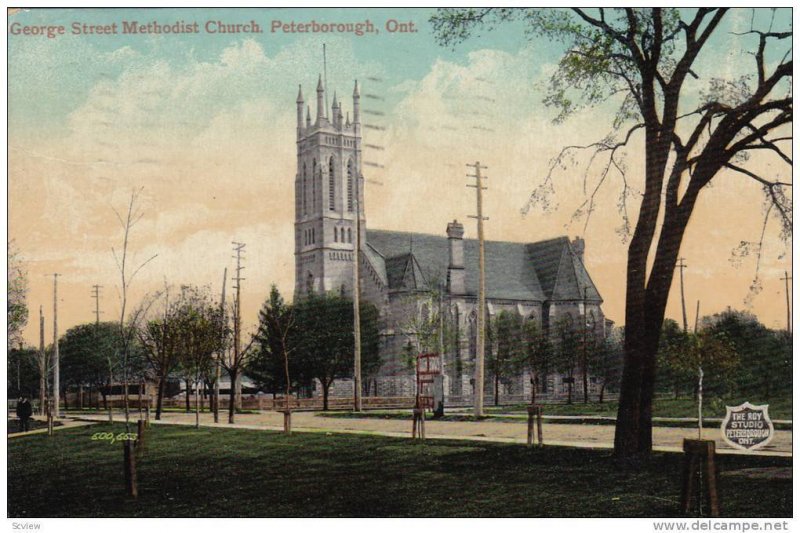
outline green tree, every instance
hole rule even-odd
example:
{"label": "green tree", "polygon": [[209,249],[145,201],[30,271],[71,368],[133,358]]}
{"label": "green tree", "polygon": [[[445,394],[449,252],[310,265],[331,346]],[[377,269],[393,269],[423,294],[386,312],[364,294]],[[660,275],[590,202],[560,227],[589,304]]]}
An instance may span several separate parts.
{"label": "green tree", "polygon": [[581,356],[581,335],[574,322],[574,319],[569,315],[564,315],[557,320],[555,324],[555,356],[554,361],[556,370],[563,375],[565,374],[568,387],[568,404],[573,404],[573,397],[575,374],[578,367]]}
{"label": "green tree", "polygon": [[665,319],[662,326],[662,333],[660,337],[659,346],[657,357],[659,389],[670,391],[676,400],[685,390],[687,383],[691,383],[690,390],[696,382],[697,369],[691,361],[686,361],[689,357],[689,342],[688,335],[684,332],[676,321],[671,319]]}
{"label": "green tree", "polygon": [[735,383],[736,394],[760,398],[760,401],[767,401],[773,396],[791,394],[792,357],[791,334],[784,331],[771,330],[758,321],[754,315],[741,311],[729,310],[703,319],[704,328],[716,334],[724,335],[732,344],[739,357],[739,365],[736,372]]}
{"label": "green tree", "polygon": [[[104,408],[108,408],[107,398],[113,385],[121,378],[121,370],[123,365],[122,342],[118,323],[111,322],[81,324],[68,329],[59,340],[59,344],[62,384],[65,388],[70,384],[78,387],[87,386],[92,390],[98,390],[103,398]],[[136,342],[131,348],[129,358],[129,376],[142,375],[144,368],[143,352]]]}
{"label": "green tree", "polygon": [[21,341],[21,333],[27,323],[28,317],[27,296],[28,288],[27,273],[14,240],[10,240],[7,245],[7,349],[18,346]]}
{"label": "green tree", "polygon": [[162,412],[163,402],[167,381],[172,373],[178,368],[180,351],[180,338],[175,318],[177,314],[178,304],[170,298],[170,291],[168,286],[162,291],[152,293],[145,298],[140,307],[142,319],[137,330],[138,340],[144,350],[145,357],[150,374],[158,383],[155,419],[160,420]]}
{"label": "green tree", "polygon": [[[431,19],[437,39],[444,45],[455,45],[481,30],[512,21],[521,21],[528,36],[563,42],[566,49],[552,77],[545,103],[558,108],[560,120],[585,105],[612,102],[619,106],[608,136],[591,145],[566,147],[556,159],[544,182],[531,196],[531,205],[541,202],[547,205],[547,191],[553,190],[553,173],[582,148],[592,153],[590,161],[605,157],[600,183],[612,172],[620,173],[624,186],[620,199],[625,235],[632,228],[626,267],[625,356],[615,437],[615,453],[619,458],[634,459],[649,455],[652,448],[652,408],[660,333],[679,251],[692,213],[713,178],[718,186],[735,174],[754,180],[762,189],[766,207],[765,223],[774,214],[787,241],[792,233],[791,183],[779,177],[764,177],[746,160],[755,151],[792,166],[786,151],[791,141],[792,101],[792,34],[789,10],[776,20],[775,11],[753,10],[751,29],[736,35],[741,50],[752,53],[751,74],[731,78],[727,61],[709,62],[706,71],[699,71],[699,58],[720,29],[728,8],[668,9],[661,8],[561,9],[451,8],[439,10]],[[631,142],[642,135],[644,150],[629,150],[644,157],[640,189],[642,193],[635,224],[627,218],[628,177],[622,157]],[[582,209],[590,217],[598,185]]]}
{"label": "green tree", "polygon": [[258,384],[259,388],[273,394],[284,393],[288,401],[292,388],[299,388],[298,378],[299,374],[298,362],[294,355],[299,336],[294,334],[295,324],[294,310],[293,306],[286,304],[277,287],[273,283],[268,300],[263,305],[259,313],[259,324],[256,336],[255,352],[246,369],[246,374]]}
{"label": "green tree", "polygon": [[39,384],[39,374],[37,364],[37,357],[38,351],[32,348],[24,347],[11,348],[8,352],[7,363],[7,392],[8,398],[16,398],[24,395],[30,398],[34,398],[38,394]]}
{"label": "green tree", "polygon": [[[224,339],[220,334],[222,318],[220,305],[211,299],[207,290],[192,286],[183,286],[170,318],[173,323],[170,328],[175,338],[175,345],[178,351],[178,365],[182,372],[187,385],[186,396],[187,411],[190,411],[190,392],[192,383],[199,394],[200,385],[208,381],[210,376],[214,375],[215,354],[221,349]],[[199,427],[199,411],[196,411],[196,427]]]}
{"label": "green tree", "polygon": [[621,378],[623,362],[624,328],[617,328],[603,338],[595,338],[588,362],[588,370],[593,377],[598,380],[600,387],[598,394],[598,402],[603,404],[605,392],[609,389],[617,389]]}
{"label": "green tree", "polygon": [[503,310],[495,318],[489,321],[489,328],[492,338],[488,344],[493,347],[487,351],[486,363],[494,382],[494,402],[495,406],[499,405],[499,396],[500,386],[502,382],[512,376],[519,367],[519,361],[524,349],[522,330],[523,326],[522,319],[518,314]]}
{"label": "green tree", "polygon": [[[324,411],[328,409],[328,399],[330,386],[337,379],[352,377],[354,364],[353,303],[350,299],[330,294],[324,295],[311,294],[295,305],[295,311],[297,342],[296,346],[300,378],[309,380],[318,379],[322,387]],[[362,356],[362,368],[365,373],[369,373],[380,364],[379,352],[380,338],[379,314],[377,308],[367,302],[360,305]]]}
{"label": "green tree", "polygon": [[548,334],[539,327],[535,320],[530,319],[524,322],[522,331],[523,341],[523,349],[519,353],[519,362],[520,368],[527,368],[531,375],[531,404],[536,404],[536,394],[540,389],[542,393],[547,393],[547,377],[554,363],[553,345]]}

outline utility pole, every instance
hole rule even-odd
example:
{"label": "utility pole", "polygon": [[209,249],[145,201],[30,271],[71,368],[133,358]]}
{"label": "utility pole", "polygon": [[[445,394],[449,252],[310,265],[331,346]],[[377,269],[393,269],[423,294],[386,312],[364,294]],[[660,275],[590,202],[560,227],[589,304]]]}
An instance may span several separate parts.
{"label": "utility pole", "polygon": [[688,333],[688,327],[684,291],[684,279],[683,272],[686,267],[685,261],[683,257],[679,258],[679,263],[676,268],[680,269],[680,279],[681,299],[682,311],[683,323],[683,327],[684,333]]}
{"label": "utility pole", "polygon": [[786,305],[787,307],[787,332],[791,333],[791,311],[790,302],[789,283],[792,279],[792,277],[788,276],[788,272],[785,270],[784,277],[780,279],[785,282]]}
{"label": "utility pole", "polygon": [[[354,330],[354,411],[360,412],[362,408],[361,332],[360,315],[360,258],[361,236],[361,220],[363,206],[361,200],[361,181],[364,177],[361,173],[361,148],[359,139],[356,145],[356,156],[355,167],[357,171],[354,177],[355,224],[355,244],[353,254],[353,300]],[[361,126],[360,121],[360,96],[357,79],[354,86],[354,126],[357,138],[360,139]]]}
{"label": "utility pole", "polygon": [[488,168],[477,162],[466,166],[474,169],[475,175],[467,174],[467,177],[475,177],[475,184],[466,186],[476,188],[477,210],[477,215],[469,215],[469,218],[477,218],[479,249],[479,279],[477,321],[477,346],[475,376],[474,412],[475,416],[483,416],[484,394],[484,365],[485,341],[485,268],[484,233],[483,222],[489,218],[483,216],[483,208],[482,191],[486,189],[481,180],[487,178],[481,175],[481,169]]}
{"label": "utility pole", "polygon": [[100,312],[99,305],[100,289],[103,287],[99,285],[93,285],[92,296],[95,300],[95,306],[96,324],[99,325],[100,321]]}
{"label": "utility pole", "polygon": [[[221,348],[217,356],[215,372],[214,399],[214,423],[219,423],[219,406],[220,390],[221,368],[221,359],[224,348]],[[225,267],[223,277],[221,300],[221,326],[220,335],[225,336],[225,329],[227,325],[225,303],[227,272],[227,267]]]}
{"label": "utility pole", "polygon": [[45,347],[45,324],[42,306],[40,304],[39,313],[39,334],[40,332],[39,357],[38,366],[40,378],[39,383],[39,405],[40,415],[45,416],[45,409],[47,381],[48,368]]}
{"label": "utility pole", "polygon": [[697,333],[699,320],[700,304],[700,300],[697,300],[696,310],[696,314],[694,328],[694,333]]}
{"label": "utility pole", "polygon": [[53,392],[55,399],[55,411],[54,415],[56,418],[60,418],[60,406],[59,402],[60,390],[60,368],[58,338],[57,313],[57,279],[59,275],[58,273],[54,273],[54,323],[53,340],[54,346],[53,363],[54,367],[53,382]]}
{"label": "utility pole", "polygon": [[[242,253],[246,244],[232,241],[236,255],[236,276],[232,279],[237,283],[234,287],[235,291],[234,314],[234,358],[233,362],[236,369],[235,383],[231,383],[231,387],[235,387],[235,403],[234,410],[241,408],[241,393],[240,384],[241,384],[240,353],[241,348],[240,344],[241,334],[241,302],[240,295],[241,283],[245,278],[241,278],[241,272],[245,267],[241,267]],[[228,421],[233,424],[233,419]]]}

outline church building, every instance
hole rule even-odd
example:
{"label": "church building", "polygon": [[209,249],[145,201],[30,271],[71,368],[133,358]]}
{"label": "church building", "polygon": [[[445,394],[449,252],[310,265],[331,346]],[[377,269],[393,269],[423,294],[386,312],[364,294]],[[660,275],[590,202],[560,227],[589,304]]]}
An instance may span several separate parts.
{"label": "church building", "polygon": [[[368,229],[365,213],[362,165],[362,130],[359,87],[356,81],[352,96],[352,118],[335,94],[329,111],[325,103],[325,90],[321,76],[316,89],[315,117],[300,88],[297,99],[297,172],[295,180],[295,300],[313,292],[332,292],[353,296],[355,245],[360,241],[359,266],[361,298],[374,304],[381,312],[383,325],[381,353],[382,367],[376,376],[362,376],[367,394],[382,396],[412,396],[415,390],[414,367],[407,362],[409,349],[422,350],[417,326],[439,309],[450,333],[441,358],[445,395],[450,403],[470,401],[474,390],[473,367],[476,354],[478,278],[478,241],[465,236],[465,227],[457,221],[442,221],[441,235]],[[583,239],[563,236],[530,242],[485,241],[487,319],[491,320],[505,310],[525,321],[534,321],[539,329],[553,336],[556,322],[584,325],[596,335],[604,335],[609,323],[600,308],[603,301],[584,264],[585,245]],[[517,376],[504,376],[499,392],[503,399],[517,401],[529,399],[532,384],[527,370]],[[569,378],[553,371],[539,382],[539,393],[553,398],[564,396]],[[336,381],[331,394],[352,394],[352,381]],[[493,394],[494,381],[487,367],[485,388],[487,397]]]}

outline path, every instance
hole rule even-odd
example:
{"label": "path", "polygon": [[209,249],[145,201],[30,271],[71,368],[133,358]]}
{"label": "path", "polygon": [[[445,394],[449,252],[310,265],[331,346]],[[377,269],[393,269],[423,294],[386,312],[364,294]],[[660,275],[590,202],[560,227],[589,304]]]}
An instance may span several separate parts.
{"label": "path", "polygon": [[[412,420],[365,418],[341,418],[316,416],[315,412],[300,411],[292,414],[292,431],[360,433],[409,438]],[[437,439],[455,439],[521,443],[526,443],[527,427],[525,422],[491,421],[463,422],[426,420],[426,437]],[[543,430],[545,444],[550,445],[593,448],[613,448],[614,425],[556,424],[544,423]],[[792,432],[788,430],[777,430],[771,443],[757,452],[744,452],[730,448],[722,439],[719,429],[704,429],[704,438],[715,438],[718,453],[783,456],[792,457]],[[690,428],[656,427],[653,431],[654,449],[658,451],[682,452],[682,443],[684,438],[697,438],[697,430]],[[282,430],[283,414],[272,411],[265,411],[258,414],[237,414],[235,428]],[[195,417],[194,413],[180,413],[170,412],[163,414],[161,423],[188,425],[194,425]],[[226,423],[228,413],[220,413],[221,424],[214,424],[211,413],[202,413],[201,425],[211,427],[232,427]],[[84,414],[79,417],[84,420],[107,421],[107,414],[88,415]]]}

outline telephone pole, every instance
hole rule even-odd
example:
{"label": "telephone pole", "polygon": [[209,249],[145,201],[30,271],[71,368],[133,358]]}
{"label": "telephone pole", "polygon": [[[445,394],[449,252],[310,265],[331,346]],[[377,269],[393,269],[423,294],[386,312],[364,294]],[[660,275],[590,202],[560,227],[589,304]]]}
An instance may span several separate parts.
{"label": "telephone pole", "polygon": [[42,305],[40,305],[39,312],[39,335],[40,333],[39,356],[38,367],[40,376],[39,383],[39,405],[40,415],[45,416],[45,408],[48,369],[45,346],[45,321],[43,313]]}
{"label": "telephone pole", "polygon": [[360,306],[360,257],[361,235],[360,221],[361,215],[360,188],[359,186],[360,176],[355,177],[355,197],[356,217],[355,226],[355,242],[353,254],[353,259],[354,263],[353,270],[353,302],[354,324],[354,411],[358,412],[362,411],[362,394],[361,343]]}
{"label": "telephone pole", "polygon": [[785,270],[784,277],[780,279],[785,282],[786,305],[787,307],[787,332],[791,333],[791,311],[790,302],[789,283],[792,279],[792,277],[787,275],[789,274]]}
{"label": "telephone pole", "polygon": [[466,176],[475,178],[475,184],[466,185],[476,189],[477,215],[469,215],[469,218],[477,218],[477,224],[479,247],[479,277],[477,323],[477,342],[475,374],[474,412],[475,416],[482,416],[484,403],[484,365],[485,343],[485,260],[484,243],[484,231],[483,222],[489,218],[483,216],[483,208],[482,191],[487,189],[483,184],[482,179],[487,179],[486,175],[481,177],[481,169],[488,169],[477,161],[473,164],[467,164],[466,166],[474,169],[475,173]]}
{"label": "telephone pole", "polygon": [[[214,417],[214,423],[219,423],[219,406],[220,390],[221,368],[221,359],[224,352],[224,348],[221,348],[217,355],[215,370],[214,399],[214,407],[213,411]],[[224,337],[227,324],[225,302],[226,291],[227,271],[227,267],[225,267],[223,277],[221,297],[221,329],[220,333],[221,337]]]}
{"label": "telephone pole", "polygon": [[688,326],[686,308],[684,290],[684,278],[683,271],[687,266],[683,257],[679,258],[679,263],[676,268],[680,269],[680,279],[681,301],[682,309],[683,327],[684,333],[688,333]]}
{"label": "telephone pole", "polygon": [[[359,413],[362,409],[361,327],[360,320],[360,261],[361,235],[361,217],[363,216],[362,185],[363,176],[361,172],[361,140],[356,142],[355,154],[356,158],[354,167],[357,171],[354,177],[355,193],[355,243],[353,253],[353,288],[354,338],[354,410]],[[359,140],[361,135],[360,110],[360,95],[357,80],[355,80],[353,96],[354,130]]]}
{"label": "telephone pole", "polygon": [[58,300],[57,295],[57,279],[59,275],[58,273],[54,273],[54,315],[53,319],[54,327],[53,335],[54,341],[53,365],[54,369],[53,378],[53,392],[55,399],[55,410],[54,415],[56,418],[60,418],[60,407],[59,403],[60,389],[60,368],[58,338],[57,313],[57,304]]}
{"label": "telephone pole", "polygon": [[[234,287],[235,291],[234,314],[234,365],[237,369],[235,383],[231,383],[231,387],[235,387],[235,405],[234,410],[240,408],[241,396],[240,386],[241,382],[241,370],[239,367],[241,354],[240,353],[241,348],[240,344],[241,334],[241,300],[240,296],[241,282],[246,279],[241,277],[241,272],[245,267],[241,266],[242,254],[246,244],[232,241],[236,255],[236,274],[233,279],[236,283]],[[233,420],[229,418],[229,423],[233,423]]]}
{"label": "telephone pole", "polygon": [[96,324],[99,325],[100,321],[100,311],[99,307],[100,289],[103,287],[99,285],[92,285],[92,296],[95,300],[95,306]]}

